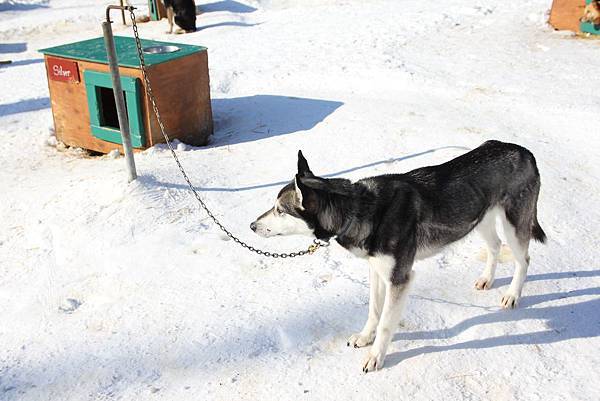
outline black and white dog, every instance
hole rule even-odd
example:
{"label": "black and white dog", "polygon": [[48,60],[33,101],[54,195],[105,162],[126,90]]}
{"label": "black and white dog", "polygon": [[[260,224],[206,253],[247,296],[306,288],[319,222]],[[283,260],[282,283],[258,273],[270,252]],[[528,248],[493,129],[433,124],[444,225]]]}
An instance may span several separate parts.
{"label": "black and white dog", "polygon": [[196,6],[194,0],[163,0],[167,13],[167,18],[169,25],[169,34],[173,33],[173,22],[181,28],[176,31],[176,33],[181,33],[185,32],[188,33],[196,31]]}
{"label": "black and white dog", "polygon": [[472,151],[440,165],[420,168],[404,174],[383,175],[352,182],[346,179],[327,179],[314,176],[302,154],[298,152],[298,172],[293,181],[281,189],[274,206],[249,226],[252,230],[264,237],[293,234],[308,234],[320,239],[334,238],[341,246],[370,262],[370,295],[368,319],[361,332],[348,338],[348,346],[361,347],[373,343],[363,365],[363,372],[375,370],[383,366],[388,346],[397,327],[413,276],[412,266],[415,261],[432,255],[476,229],[487,244],[487,260],[485,269],[475,285],[477,289],[488,289],[492,286],[501,243],[496,231],[496,217],[500,217],[506,238],[516,261],[516,269],[511,283],[500,304],[505,308],[514,308],[520,298],[529,263],[528,247],[531,239],[545,243],[546,236],[537,219],[537,203],[540,186],[540,177],[533,154],[521,146],[489,140]]}

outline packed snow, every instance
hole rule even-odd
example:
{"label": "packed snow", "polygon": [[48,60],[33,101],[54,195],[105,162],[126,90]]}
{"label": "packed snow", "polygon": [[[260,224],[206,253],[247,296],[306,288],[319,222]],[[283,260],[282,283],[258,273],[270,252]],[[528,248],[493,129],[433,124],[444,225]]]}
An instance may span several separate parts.
{"label": "packed snow", "polygon": [[[476,291],[473,285],[485,265],[478,256],[484,243],[475,235],[416,265],[416,283],[382,371],[364,375],[360,367],[366,351],[346,348],[346,338],[361,329],[368,311],[368,266],[335,244],[310,256],[283,261],[262,258],[236,245],[212,224],[188,190],[165,144],[135,154],[140,179],[127,184],[124,159],[119,155],[93,156],[83,150],[65,147],[55,139],[44,62],[37,49],[100,36],[106,0],[0,0],[0,60],[13,60],[0,68],[0,400],[7,400],[517,400],[597,400],[600,383],[600,165],[599,106],[600,41],[554,31],[546,23],[551,1],[448,0],[435,2],[404,0],[277,0],[196,2],[202,9],[195,34],[167,35],[166,20],[139,25],[142,38],[202,45],[208,48],[215,133],[208,147],[176,146],[180,159],[208,205],[229,229],[254,246],[277,252],[305,249],[312,239],[303,237],[262,239],[250,231],[249,223],[271,206],[280,187],[294,176],[297,149],[302,149],[315,174],[351,178],[404,171],[449,160],[491,138],[522,144],[536,155],[542,181],[538,217],[549,238],[547,245],[532,244],[529,274],[518,309],[502,310],[499,302],[512,276],[513,262],[501,264],[492,290]],[[115,18],[115,34],[133,34]],[[140,14],[146,13],[146,1],[136,0]]]}

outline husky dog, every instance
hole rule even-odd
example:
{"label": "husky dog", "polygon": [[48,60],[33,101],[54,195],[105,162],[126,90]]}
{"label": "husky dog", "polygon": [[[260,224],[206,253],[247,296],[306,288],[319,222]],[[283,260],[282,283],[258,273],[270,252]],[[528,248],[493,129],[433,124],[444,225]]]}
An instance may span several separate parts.
{"label": "husky dog", "polygon": [[391,174],[362,179],[354,183],[346,179],[327,179],[314,176],[302,154],[298,152],[298,171],[294,180],[280,190],[274,206],[249,226],[252,230],[264,237],[294,234],[308,234],[324,240],[334,238],[343,247],[370,263],[370,290],[368,319],[362,331],[349,337],[347,345],[357,348],[373,344],[363,364],[363,372],[369,372],[381,368],[414,277],[412,266],[415,261],[432,255],[476,229],[487,244],[487,260],[485,269],[475,284],[476,289],[488,289],[492,287],[501,242],[496,232],[496,217],[500,218],[509,245],[516,261],[516,269],[511,283],[500,304],[505,308],[514,308],[520,298],[529,263],[528,247],[531,239],[544,243],[547,237],[537,221],[537,203],[540,186],[540,178],[535,159],[531,152],[521,146],[489,140],[477,148],[444,164],[420,168],[404,174]]}
{"label": "husky dog", "polygon": [[169,25],[169,34],[173,33],[173,23],[177,24],[180,28],[174,33],[190,33],[196,31],[196,6],[194,0],[163,0],[167,13],[167,18]]}

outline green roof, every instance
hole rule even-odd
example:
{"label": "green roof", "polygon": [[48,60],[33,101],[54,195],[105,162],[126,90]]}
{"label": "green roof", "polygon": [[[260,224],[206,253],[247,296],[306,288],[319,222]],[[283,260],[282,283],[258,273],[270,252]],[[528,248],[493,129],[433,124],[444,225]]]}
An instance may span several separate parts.
{"label": "green roof", "polygon": [[[107,55],[103,37],[92,39],[63,45],[39,50],[42,54],[105,64],[108,64]],[[142,48],[164,45],[171,46],[178,46],[180,50],[170,53],[154,54],[144,53],[145,62],[147,66],[155,65],[184,57],[197,52],[206,51],[206,47],[185,44],[164,42],[141,39]],[[115,36],[114,39],[119,65],[123,67],[139,67],[139,62],[135,40],[131,37],[127,37]]]}

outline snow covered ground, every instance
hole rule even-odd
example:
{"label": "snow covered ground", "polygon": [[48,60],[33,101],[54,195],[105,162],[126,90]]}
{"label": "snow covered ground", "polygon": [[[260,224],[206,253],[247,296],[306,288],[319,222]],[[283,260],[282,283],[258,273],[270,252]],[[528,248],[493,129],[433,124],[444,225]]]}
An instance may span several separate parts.
{"label": "snow covered ground", "polygon": [[[310,238],[261,239],[248,230],[248,224],[271,205],[280,185],[293,177],[297,149],[302,148],[315,173],[356,178],[446,161],[492,138],[520,143],[535,153],[543,180],[538,217],[550,239],[546,246],[532,245],[530,272],[519,309],[504,312],[498,305],[512,275],[512,264],[501,264],[493,290],[478,293],[473,285],[484,265],[477,257],[483,243],[474,236],[415,266],[417,280],[383,370],[364,376],[360,365],[366,351],[346,348],[346,337],[360,329],[367,315],[368,267],[335,244],[313,256],[285,261],[261,259],[228,241],[196,205],[164,145],[136,155],[140,179],[127,186],[123,158],[89,157],[82,151],[55,146],[43,59],[36,49],[98,36],[106,0],[0,0],[0,59],[14,60],[0,70],[0,400],[455,400],[597,400],[600,383],[600,138],[598,134],[600,42],[553,31],[545,23],[551,1],[448,0],[435,2],[404,0],[280,0],[203,2],[196,34],[166,36],[166,20],[140,25],[142,37],[208,46],[216,133],[210,147],[181,149],[181,160],[208,203],[227,226],[253,245],[279,251],[304,249]],[[131,35],[130,30],[115,23],[116,34]]]}

